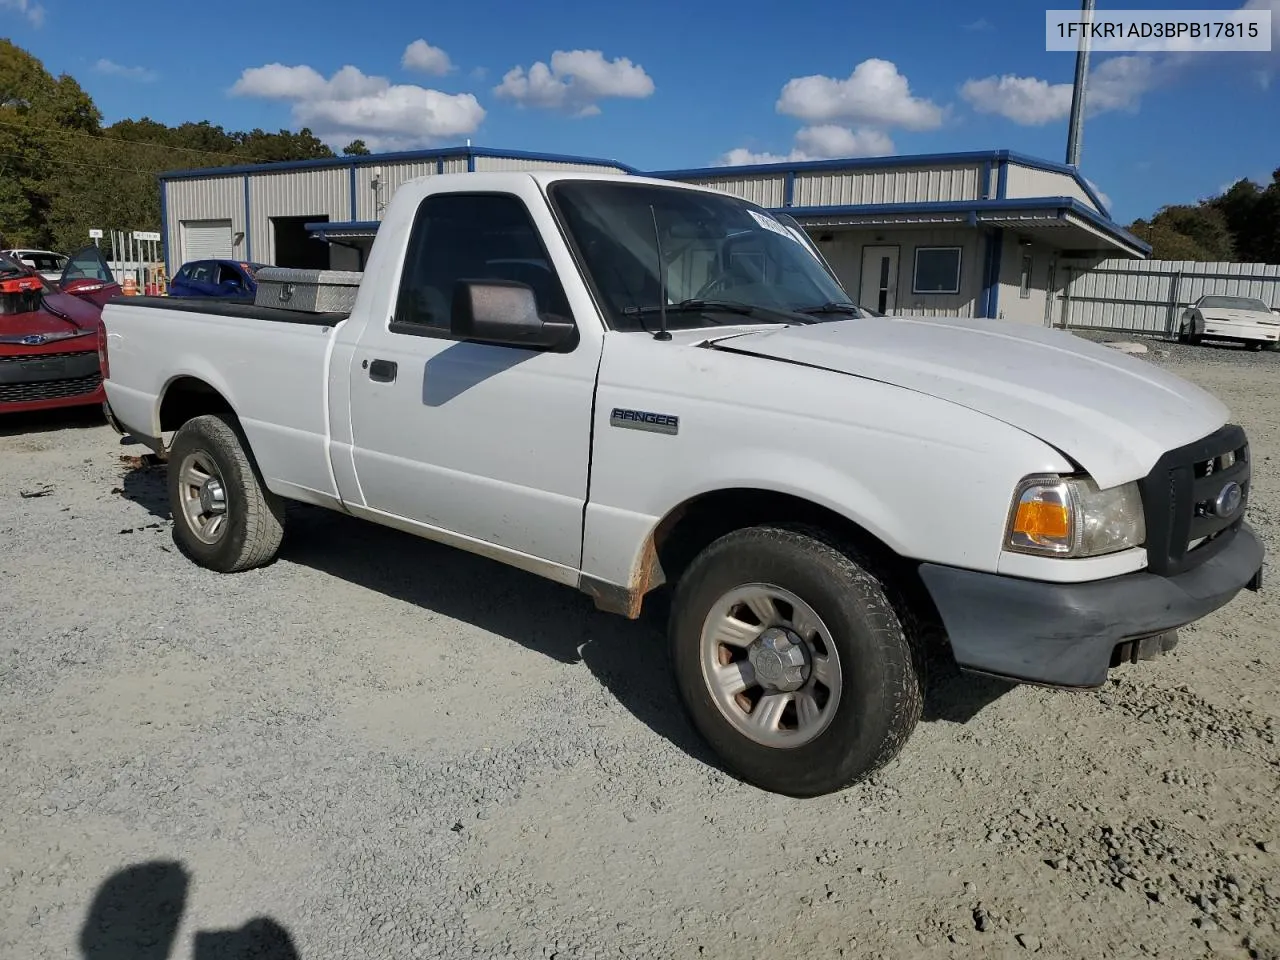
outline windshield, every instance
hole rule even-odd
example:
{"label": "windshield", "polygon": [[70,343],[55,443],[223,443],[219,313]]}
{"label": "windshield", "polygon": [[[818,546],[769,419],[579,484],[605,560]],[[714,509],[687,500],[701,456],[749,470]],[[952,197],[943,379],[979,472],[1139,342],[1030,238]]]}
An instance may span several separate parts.
{"label": "windshield", "polygon": [[[554,206],[579,253],[591,283],[613,330],[651,330],[653,313],[661,302],[655,222],[665,263],[666,303],[670,305],[699,301],[726,302],[786,313],[835,305],[853,306],[848,296],[809,249],[781,223],[762,209],[730,196],[649,184],[586,180],[557,182],[549,191]],[[712,306],[705,310],[682,310],[669,317],[671,329],[707,327],[727,322]],[[797,317],[797,323],[850,316],[834,310],[822,317]]]}
{"label": "windshield", "polygon": [[1252,298],[1232,296],[1204,296],[1200,302],[1201,308],[1270,312],[1271,308],[1266,305],[1262,300]]}

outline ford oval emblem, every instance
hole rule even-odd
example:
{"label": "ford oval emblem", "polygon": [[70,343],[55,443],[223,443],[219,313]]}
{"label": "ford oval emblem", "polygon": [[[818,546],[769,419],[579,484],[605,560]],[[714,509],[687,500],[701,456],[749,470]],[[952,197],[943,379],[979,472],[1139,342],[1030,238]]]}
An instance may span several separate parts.
{"label": "ford oval emblem", "polygon": [[21,344],[26,345],[41,345],[45,343],[47,338],[44,335],[38,334],[23,337],[20,341]]}
{"label": "ford oval emblem", "polygon": [[1216,516],[1224,518],[1232,516],[1240,507],[1243,497],[1243,490],[1238,482],[1230,482],[1223,487],[1214,502],[1213,511]]}

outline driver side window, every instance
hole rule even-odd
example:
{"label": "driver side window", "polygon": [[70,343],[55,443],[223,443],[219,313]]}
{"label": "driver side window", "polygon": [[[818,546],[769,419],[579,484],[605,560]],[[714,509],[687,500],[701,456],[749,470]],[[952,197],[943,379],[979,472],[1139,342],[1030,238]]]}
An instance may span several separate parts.
{"label": "driver side window", "polygon": [[566,296],[524,203],[514,196],[498,194],[440,194],[426,198],[420,206],[411,233],[391,327],[392,332],[439,336],[448,334],[455,286],[461,280],[490,280],[513,281],[528,285],[534,291],[539,313],[545,319],[572,320]]}

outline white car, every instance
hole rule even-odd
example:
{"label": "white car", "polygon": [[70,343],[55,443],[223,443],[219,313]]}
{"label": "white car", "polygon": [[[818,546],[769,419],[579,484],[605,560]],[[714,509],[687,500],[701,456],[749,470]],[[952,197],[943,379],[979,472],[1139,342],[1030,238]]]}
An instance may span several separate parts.
{"label": "white car", "polygon": [[1280,315],[1260,299],[1226,295],[1204,295],[1187,309],[1181,321],[1179,338],[1183,343],[1199,344],[1204,338],[1240,342],[1255,350],[1267,345],[1273,348],[1280,340]]}
{"label": "white car", "polygon": [[[802,239],[760,206],[708,189],[627,175],[497,172],[434,175],[405,184],[391,200],[350,310],[322,313],[227,302],[132,298],[107,303],[101,352],[110,420],[167,460],[175,542],[192,562],[228,574],[268,564],[282,545],[286,500],[304,501],[465,549],[586,592],[601,609],[635,619],[651,590],[673,586],[667,641],[677,687],[693,723],[733,773],[770,790],[801,796],[827,792],[869,775],[896,755],[922,714],[924,641],[942,628],[962,669],[1062,687],[1098,687],[1112,666],[1155,656],[1171,647],[1178,629],[1261,584],[1263,546],[1245,519],[1252,467],[1247,437],[1217,398],[1155,366],[1060,331],[987,319],[865,317]],[[263,270],[259,288],[308,281]],[[524,624],[533,639],[555,626]],[[403,575],[433,578],[427,563]]]}
{"label": "white car", "polygon": [[56,284],[60,281],[69,259],[67,256],[51,251],[28,249],[10,249],[1,252],[33,268],[45,279]]}

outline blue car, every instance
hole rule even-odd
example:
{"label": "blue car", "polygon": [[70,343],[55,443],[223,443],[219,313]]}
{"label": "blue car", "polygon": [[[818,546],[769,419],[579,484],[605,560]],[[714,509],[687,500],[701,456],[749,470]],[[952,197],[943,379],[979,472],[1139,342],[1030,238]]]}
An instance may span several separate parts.
{"label": "blue car", "polygon": [[251,300],[255,297],[257,288],[255,273],[263,265],[232,260],[199,260],[188,262],[182,266],[169,283],[169,295],[175,297]]}

